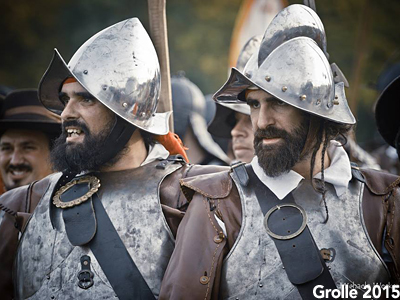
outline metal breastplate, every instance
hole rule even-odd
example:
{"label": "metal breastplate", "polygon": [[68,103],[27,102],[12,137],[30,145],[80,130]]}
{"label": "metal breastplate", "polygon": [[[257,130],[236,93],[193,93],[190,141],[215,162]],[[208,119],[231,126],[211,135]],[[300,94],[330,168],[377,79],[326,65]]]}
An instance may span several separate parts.
{"label": "metal breastplate", "polygon": [[[117,297],[94,255],[88,247],[75,247],[71,245],[65,232],[65,227],[59,212],[53,218],[53,228],[49,212],[50,197],[61,174],[54,174],[50,185],[37,207],[21,239],[17,255],[17,274],[18,298],[43,299],[112,299]],[[159,186],[165,177],[180,168],[182,164],[167,164],[164,170],[155,167],[158,161],[135,169],[123,171],[95,174],[102,181],[98,195],[115,228],[132,258],[154,295],[158,297],[161,285],[161,281],[174,247],[174,239],[162,212],[159,197]],[[94,285],[86,290],[79,287],[77,275],[81,269],[80,257],[87,254],[91,259],[91,269],[94,274]],[[116,268],[124,267],[115,265]]]}
{"label": "metal breastplate", "polygon": [[[294,200],[305,209],[308,219],[308,226],[319,249],[326,248],[333,248],[336,253],[334,260],[326,263],[338,288],[343,283],[373,284],[377,282],[388,283],[390,274],[370,241],[365,228],[361,213],[361,202],[364,185],[356,181],[352,181],[345,196],[338,198],[332,185],[327,184],[326,200],[329,211],[329,220],[326,224],[322,223],[325,217],[325,209],[321,199],[321,194],[315,192],[310,183],[304,183],[293,192]],[[251,189],[241,186],[236,176],[232,173],[232,177],[238,189],[242,202],[242,228],[235,243],[225,259],[222,271],[222,279],[220,292],[222,299],[302,299],[296,287],[290,282],[284,269],[278,252],[273,241],[268,235],[263,224],[264,217],[254,193]]]}

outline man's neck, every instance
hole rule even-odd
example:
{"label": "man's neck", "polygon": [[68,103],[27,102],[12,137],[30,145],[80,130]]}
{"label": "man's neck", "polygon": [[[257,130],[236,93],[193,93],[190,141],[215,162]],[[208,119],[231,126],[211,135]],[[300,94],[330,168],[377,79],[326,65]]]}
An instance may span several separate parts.
{"label": "man's neck", "polygon": [[[311,154],[310,156],[297,163],[292,169],[294,171],[298,173],[304,177],[306,179],[311,179],[310,177],[311,161]],[[321,162],[322,154],[322,144],[318,151],[315,158],[315,162],[312,177],[313,177],[320,172],[321,172],[322,168],[322,160]],[[327,151],[325,151],[324,158],[324,169],[328,168],[330,165],[330,159]]]}
{"label": "man's neck", "polygon": [[146,147],[143,138],[142,138],[139,130],[135,130],[127,144],[125,149],[121,151],[125,151],[124,152],[116,163],[111,166],[102,168],[101,170],[102,172],[119,171],[136,168],[140,166],[144,161],[148,155]]}

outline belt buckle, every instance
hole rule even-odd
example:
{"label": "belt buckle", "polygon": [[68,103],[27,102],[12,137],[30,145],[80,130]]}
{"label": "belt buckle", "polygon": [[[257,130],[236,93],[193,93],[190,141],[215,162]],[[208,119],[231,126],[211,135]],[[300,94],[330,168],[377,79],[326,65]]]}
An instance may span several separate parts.
{"label": "belt buckle", "polygon": [[[280,204],[282,205],[277,205],[271,208],[267,213],[264,218],[264,226],[268,234],[272,237],[279,240],[288,240],[296,237],[302,233],[306,227],[307,225],[307,216],[305,210],[301,207],[295,204]],[[268,220],[272,213],[276,211],[276,210],[280,210],[283,207],[290,207],[298,209],[302,215],[303,219],[302,223],[299,229],[295,232],[288,235],[279,235],[271,231],[268,225]]]}

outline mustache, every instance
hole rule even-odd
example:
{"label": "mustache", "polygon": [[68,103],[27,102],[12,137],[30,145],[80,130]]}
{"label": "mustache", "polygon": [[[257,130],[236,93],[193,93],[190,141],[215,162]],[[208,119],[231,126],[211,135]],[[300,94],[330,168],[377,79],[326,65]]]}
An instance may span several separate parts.
{"label": "mustache", "polygon": [[273,126],[271,126],[265,129],[257,129],[255,133],[254,134],[254,141],[256,144],[260,142],[262,139],[267,138],[271,139],[272,138],[282,138],[284,139],[288,137],[289,135],[290,134],[286,131],[282,129],[277,128]]}
{"label": "mustache", "polygon": [[28,164],[20,164],[16,165],[10,164],[7,168],[6,172],[19,171],[26,171],[30,172],[34,169]]}
{"label": "mustache", "polygon": [[86,124],[82,122],[75,120],[67,120],[62,123],[62,134],[66,134],[66,127],[76,127],[83,131],[86,134],[90,134],[90,131]]}

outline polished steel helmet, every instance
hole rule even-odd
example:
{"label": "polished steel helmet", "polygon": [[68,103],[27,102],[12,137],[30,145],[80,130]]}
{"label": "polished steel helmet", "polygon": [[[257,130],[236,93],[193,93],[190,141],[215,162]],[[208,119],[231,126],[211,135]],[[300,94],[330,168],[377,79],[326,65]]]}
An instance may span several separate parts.
{"label": "polished steel helmet", "polygon": [[252,55],[257,52],[258,48],[259,48],[261,43],[262,37],[261,35],[256,35],[258,36],[254,36],[248,40],[241,50],[237,60],[236,67],[238,70],[242,71]]}
{"label": "polished steel helmet", "polygon": [[307,6],[299,4],[295,4],[288,6],[279,12],[270,23],[262,39],[258,55],[258,67],[262,64],[268,55],[277,47],[286,41],[299,36],[306,36],[314,40],[318,45],[325,55],[329,58],[327,51],[327,44],[325,31],[322,22],[316,12]]}
{"label": "polished steel helmet", "polygon": [[324,53],[319,46],[313,39],[306,37],[297,37],[283,43],[270,53],[259,67],[250,60],[242,73],[233,67],[230,77],[223,87],[213,96],[217,102],[234,103],[245,102],[244,91],[249,88],[258,88],[266,92],[290,105],[302,110],[335,122],[346,124],[355,124],[355,119],[349,108],[345,95],[343,82],[335,83],[330,65]]}
{"label": "polished steel helmet", "polygon": [[[250,108],[247,104],[239,103],[241,104],[221,103],[221,102],[217,104],[216,112],[213,119],[209,125],[208,130],[213,136],[223,138],[231,138],[231,131],[236,124],[235,115],[236,112],[242,113],[250,116]],[[259,36],[254,36],[248,40],[241,50],[241,51],[237,60],[236,67],[238,70],[242,71],[251,57],[258,51],[261,42],[262,36],[258,35]]]}
{"label": "polished steel helmet", "polygon": [[161,113],[156,113],[160,88],[160,69],[156,52],[151,40],[143,26],[137,18],[131,18],[113,25],[99,32],[84,43],[77,51],[67,65],[56,49],[52,60],[39,85],[39,98],[45,107],[51,111],[61,115],[65,105],[59,100],[59,93],[65,79],[72,76],[91,94],[120,117],[141,129],[154,134],[161,135],[168,133],[168,119],[171,112]]}

